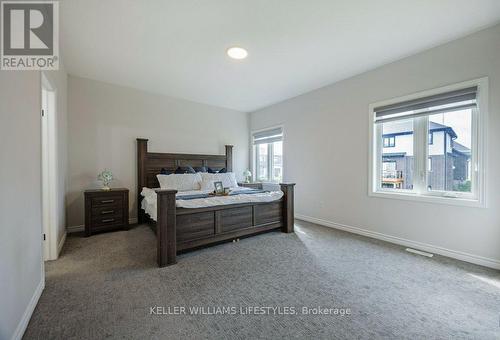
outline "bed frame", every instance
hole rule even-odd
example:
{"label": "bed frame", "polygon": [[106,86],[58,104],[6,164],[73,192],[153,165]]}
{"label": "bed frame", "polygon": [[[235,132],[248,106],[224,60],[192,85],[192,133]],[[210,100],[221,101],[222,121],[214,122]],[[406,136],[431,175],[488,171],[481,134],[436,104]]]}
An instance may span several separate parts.
{"label": "bed frame", "polygon": [[138,203],[138,223],[149,223],[156,232],[157,238],[157,263],[161,267],[175,264],[177,253],[183,251],[268,231],[278,229],[286,233],[294,232],[294,183],[280,184],[281,189],[285,195],[278,201],[263,203],[249,203],[225,205],[203,208],[176,208],[176,190],[157,190],[157,221],[152,221],[141,207],[141,202],[143,198],[140,194],[143,187],[155,188],[160,187],[156,176],[163,168],[174,171],[178,166],[187,166],[198,167],[205,166],[217,170],[224,168],[232,172],[232,145],[225,145],[226,155],[179,154],[169,153],[154,153],[148,152],[147,139],[137,138],[137,149],[138,181],[137,187]]}

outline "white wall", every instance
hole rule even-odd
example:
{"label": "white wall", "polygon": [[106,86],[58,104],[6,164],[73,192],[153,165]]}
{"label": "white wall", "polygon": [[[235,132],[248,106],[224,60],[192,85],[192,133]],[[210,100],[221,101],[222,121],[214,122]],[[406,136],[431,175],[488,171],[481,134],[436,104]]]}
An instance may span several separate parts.
{"label": "white wall", "polygon": [[55,137],[57,148],[56,152],[57,166],[55,170],[56,173],[57,183],[54,183],[56,187],[56,215],[57,245],[62,245],[66,230],[66,202],[67,180],[67,162],[68,164],[67,149],[67,74],[61,61],[59,71],[48,71],[44,72],[51,85],[55,90],[57,99],[56,108],[56,126]]}
{"label": "white wall", "polygon": [[1,183],[0,216],[0,339],[9,339],[14,336],[20,338],[43,287],[41,237],[42,233],[41,202],[41,145],[40,92],[40,73],[25,71],[0,71],[0,179]]}
{"label": "white wall", "polygon": [[[283,124],[285,129],[284,151],[285,155],[284,168],[285,180],[296,182],[296,214],[322,219],[324,223],[334,223],[357,227],[374,235],[373,232],[453,250],[456,256],[461,252],[469,254],[479,262],[500,267],[500,176],[497,175],[500,169],[500,94],[500,25],[493,27],[470,36],[407,58],[323,88],[252,113],[250,118],[252,130]],[[379,198],[368,197],[368,107],[371,103],[484,76],[489,76],[490,84],[489,108],[488,201],[489,209],[472,208]]]}
{"label": "white wall", "polygon": [[77,77],[68,76],[68,101],[69,178],[67,210],[69,227],[79,226],[84,224],[83,191],[88,188],[98,187],[97,174],[106,168],[112,171],[116,179],[111,185],[115,187],[127,187],[130,191],[130,199],[131,217],[136,217],[136,183],[137,179],[136,148],[136,137],[149,138],[149,150],[155,152],[218,154],[225,154],[225,144],[233,144],[233,169],[239,179],[248,165],[248,115],[244,113],[149,93],[133,89]]}

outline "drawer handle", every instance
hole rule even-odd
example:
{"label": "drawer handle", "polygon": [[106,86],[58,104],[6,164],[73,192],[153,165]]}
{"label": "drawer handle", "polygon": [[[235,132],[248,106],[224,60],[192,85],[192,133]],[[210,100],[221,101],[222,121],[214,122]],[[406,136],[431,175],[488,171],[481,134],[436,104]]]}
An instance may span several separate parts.
{"label": "drawer handle", "polygon": [[111,214],[114,213],[114,210],[109,210],[105,211],[101,211],[102,216],[103,215],[107,214]]}
{"label": "drawer handle", "polygon": [[116,220],[113,218],[109,219],[103,219],[102,222],[104,223],[113,222]]}
{"label": "drawer handle", "polygon": [[102,200],[101,203],[112,203],[116,200],[113,199],[111,200]]}

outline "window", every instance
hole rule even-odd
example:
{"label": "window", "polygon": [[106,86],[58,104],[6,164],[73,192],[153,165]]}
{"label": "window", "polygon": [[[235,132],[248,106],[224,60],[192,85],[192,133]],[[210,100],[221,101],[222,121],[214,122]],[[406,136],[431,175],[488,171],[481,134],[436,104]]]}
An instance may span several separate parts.
{"label": "window", "polygon": [[259,131],[252,134],[253,141],[254,178],[255,180],[263,182],[281,182],[283,175],[283,132],[282,128],[274,128],[269,130]]}
{"label": "window", "polygon": [[468,164],[472,155],[472,109],[470,108],[435,114],[428,117],[428,128],[435,130],[439,140],[439,144],[428,146],[428,155],[434,158],[439,166],[434,173],[428,175],[428,181],[430,185],[430,190],[453,192],[466,192],[471,193],[471,183],[469,173]]}
{"label": "window", "polygon": [[388,137],[384,137],[384,142],[383,140],[384,146],[385,147],[395,147],[395,136],[392,136]]}
{"label": "window", "polygon": [[484,161],[485,127],[487,95],[487,78],[422,93],[394,101],[371,105],[372,128],[370,174],[370,194],[374,196],[419,200],[475,206],[484,206]]}
{"label": "window", "polygon": [[[386,137],[383,137],[383,149],[380,156],[384,165],[390,162],[394,163],[393,169],[389,169],[382,167],[382,172],[380,176],[381,184],[382,188],[391,188],[401,190],[413,189],[414,155],[413,154],[413,120],[404,120],[382,123],[382,136],[391,135],[393,142],[386,144]],[[397,147],[395,142],[396,136],[398,140]]]}

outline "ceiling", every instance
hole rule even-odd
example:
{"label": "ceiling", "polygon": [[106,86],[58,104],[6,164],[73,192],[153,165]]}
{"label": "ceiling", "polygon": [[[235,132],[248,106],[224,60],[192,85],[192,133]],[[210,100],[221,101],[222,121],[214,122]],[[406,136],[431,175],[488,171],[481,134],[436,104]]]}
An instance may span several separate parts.
{"label": "ceiling", "polygon": [[[147,1],[129,0],[65,0],[60,2],[61,50],[68,73],[75,75],[217,106],[248,112],[273,104],[463,36],[500,22],[500,0],[377,0],[194,0]],[[236,45],[246,48],[250,54],[246,60],[232,60],[225,53],[227,48]]]}

